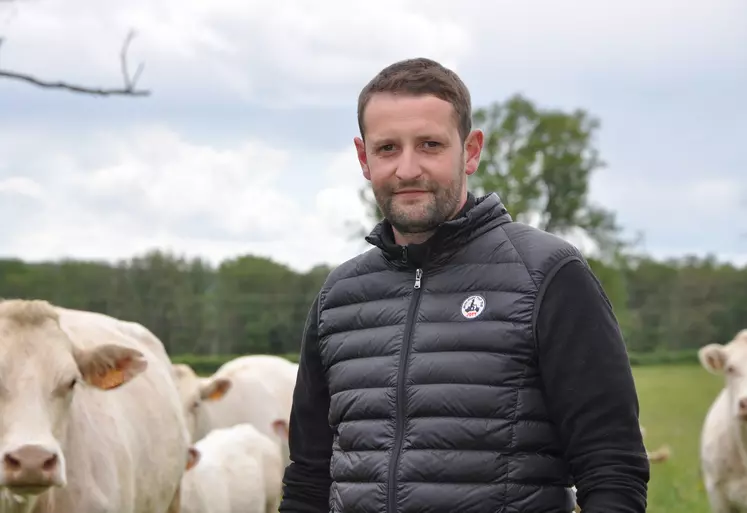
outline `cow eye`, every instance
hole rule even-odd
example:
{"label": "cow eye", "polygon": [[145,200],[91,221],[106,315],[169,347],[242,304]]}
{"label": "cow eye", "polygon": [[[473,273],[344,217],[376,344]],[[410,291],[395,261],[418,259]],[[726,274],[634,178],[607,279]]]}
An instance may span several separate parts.
{"label": "cow eye", "polygon": [[67,397],[69,393],[73,390],[75,386],[78,382],[78,376],[65,380],[66,381],[59,382],[53,393],[55,396],[62,397]]}

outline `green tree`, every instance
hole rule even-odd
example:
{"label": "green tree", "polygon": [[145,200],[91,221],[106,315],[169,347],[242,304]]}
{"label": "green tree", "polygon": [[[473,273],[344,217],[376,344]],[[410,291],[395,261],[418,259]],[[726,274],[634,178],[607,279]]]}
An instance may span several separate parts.
{"label": "green tree", "polygon": [[280,352],[290,344],[289,340],[297,337],[298,325],[290,322],[300,303],[306,303],[307,310],[312,298],[298,294],[299,284],[299,275],[292,270],[269,259],[249,255],[222,262],[217,272],[216,293],[217,308],[216,313],[219,351],[223,353]]}
{"label": "green tree", "polygon": [[612,258],[625,246],[613,213],[589,201],[589,183],[593,173],[605,167],[594,144],[600,121],[582,109],[565,112],[561,110],[540,108],[519,93],[507,99],[476,110],[473,115],[474,126],[483,130],[485,134],[483,154],[478,170],[470,179],[470,187],[477,194],[497,192],[514,219],[532,224],[545,231],[563,236],[570,235],[580,230],[595,242],[605,258]]}
{"label": "green tree", "polygon": [[622,332],[626,335],[630,333],[633,327],[633,322],[628,305],[629,301],[626,279],[626,275],[620,267],[616,265],[607,264],[595,258],[587,258],[590,267],[602,286],[612,305],[614,313],[620,325]]}

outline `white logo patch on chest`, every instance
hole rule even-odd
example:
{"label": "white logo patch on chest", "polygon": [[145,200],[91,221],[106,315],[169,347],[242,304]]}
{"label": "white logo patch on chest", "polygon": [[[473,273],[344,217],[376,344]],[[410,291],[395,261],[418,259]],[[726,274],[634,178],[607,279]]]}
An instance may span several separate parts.
{"label": "white logo patch on chest", "polygon": [[464,300],[461,306],[461,312],[464,317],[471,319],[478,317],[484,310],[486,302],[482,296],[478,295],[473,295]]}

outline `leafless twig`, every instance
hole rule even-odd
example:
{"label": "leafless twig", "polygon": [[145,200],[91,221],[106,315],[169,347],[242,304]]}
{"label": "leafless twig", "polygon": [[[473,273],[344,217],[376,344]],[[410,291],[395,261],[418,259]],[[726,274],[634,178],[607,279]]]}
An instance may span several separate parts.
{"label": "leafless twig", "polygon": [[[12,79],[22,81],[44,88],[61,89],[77,93],[99,96],[111,96],[115,95],[134,96],[150,96],[150,90],[140,90],[136,89],[136,84],[139,77],[142,72],[144,65],[141,63],[136,70],[135,75],[131,77],[128,72],[127,57],[127,53],[130,44],[135,35],[135,31],[130,31],[126,38],[120,53],[121,66],[124,82],[124,88],[114,88],[110,89],[90,87],[72,84],[62,81],[56,81],[56,82],[40,79],[32,75],[0,69],[0,78]],[[0,0],[1,3],[13,0]],[[0,47],[3,41],[0,37]]]}

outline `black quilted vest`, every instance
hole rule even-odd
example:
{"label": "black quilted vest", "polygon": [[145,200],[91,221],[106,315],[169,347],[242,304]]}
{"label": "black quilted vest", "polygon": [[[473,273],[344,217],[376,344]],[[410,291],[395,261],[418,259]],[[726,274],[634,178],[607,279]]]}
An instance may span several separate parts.
{"label": "black quilted vest", "polygon": [[367,239],[376,247],[334,269],[322,288],[319,306],[319,345],[331,395],[329,422],[335,432],[331,465],[330,510],[335,513],[544,513],[573,511],[572,482],[554,426],[549,421],[539,375],[533,324],[538,295],[548,274],[560,261],[581,253],[560,238],[513,221],[495,194],[479,198],[465,216],[443,224],[433,239],[431,254],[424,264],[415,265],[401,247],[385,244],[385,222],[378,225]]}

